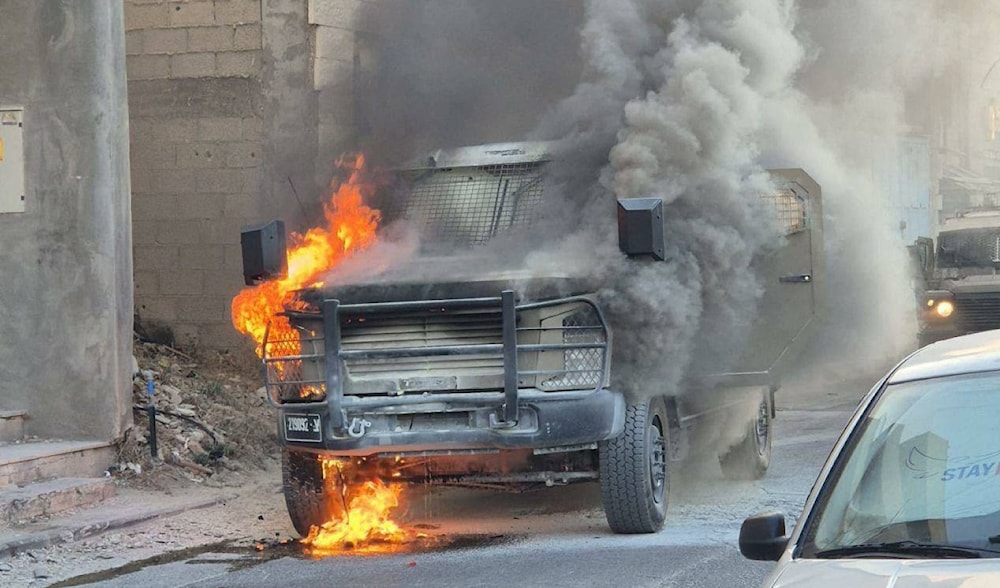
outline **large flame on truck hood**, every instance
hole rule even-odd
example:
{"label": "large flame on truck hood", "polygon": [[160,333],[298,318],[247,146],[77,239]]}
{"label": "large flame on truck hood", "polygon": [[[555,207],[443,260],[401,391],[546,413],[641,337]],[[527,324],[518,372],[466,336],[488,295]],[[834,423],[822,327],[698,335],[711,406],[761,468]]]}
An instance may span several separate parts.
{"label": "large flame on truck hood", "polygon": [[304,234],[292,233],[289,237],[286,276],[242,291],[233,299],[231,309],[233,324],[237,330],[252,337],[257,344],[257,354],[262,357],[264,336],[270,325],[271,338],[288,340],[295,338],[287,319],[277,314],[296,305],[293,293],[302,288],[315,285],[319,277],[338,264],[354,251],[366,248],[375,242],[377,225],[381,219],[380,212],[364,204],[365,199],[370,197],[376,186],[365,178],[364,157],[359,155],[349,160],[341,160],[337,166],[350,171],[348,180],[337,186],[324,208],[326,226],[313,228]]}

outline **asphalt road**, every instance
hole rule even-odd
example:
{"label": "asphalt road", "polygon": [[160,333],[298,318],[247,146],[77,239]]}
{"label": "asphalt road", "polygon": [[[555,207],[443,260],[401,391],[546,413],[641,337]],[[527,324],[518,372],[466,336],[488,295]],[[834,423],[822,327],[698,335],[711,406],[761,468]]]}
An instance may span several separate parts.
{"label": "asphalt road", "polygon": [[81,577],[60,585],[175,587],[336,585],[341,586],[608,586],[616,585],[706,588],[758,586],[773,564],[746,560],[738,554],[737,537],[741,519],[752,513],[777,510],[788,514],[791,526],[830,447],[868,383],[864,379],[850,386],[842,383],[833,397],[817,387],[816,392],[834,406],[815,410],[782,410],[774,424],[775,439],[771,468],[763,481],[742,483],[725,481],[713,460],[694,460],[671,471],[671,495],[666,529],[655,535],[615,536],[608,531],[599,504],[599,488],[593,484],[547,489],[522,496],[467,490],[419,491],[410,494],[405,521],[422,528],[432,537],[399,554],[348,554],[317,558],[308,557],[298,546],[268,546],[260,553],[222,546],[202,551],[185,552],[88,577]]}
{"label": "asphalt road", "polygon": [[737,550],[738,527],[747,515],[775,510],[786,514],[790,530],[825,458],[860,398],[896,360],[864,360],[864,366],[829,360],[829,345],[819,345],[802,360],[810,369],[786,380],[778,396],[771,467],[764,479],[754,482],[734,482],[723,479],[716,458],[692,458],[680,465],[672,463],[667,526],[653,535],[615,536],[608,530],[600,505],[599,488],[595,483],[553,488],[521,495],[459,489],[418,489],[407,494],[402,521],[425,531],[428,537],[397,553],[348,553],[316,558],[304,553],[299,545],[268,545],[260,552],[224,545],[177,553],[57,584],[111,587],[262,587],[289,586],[462,587],[475,586],[508,588],[512,586],[741,588],[758,586],[774,564],[744,560]]}

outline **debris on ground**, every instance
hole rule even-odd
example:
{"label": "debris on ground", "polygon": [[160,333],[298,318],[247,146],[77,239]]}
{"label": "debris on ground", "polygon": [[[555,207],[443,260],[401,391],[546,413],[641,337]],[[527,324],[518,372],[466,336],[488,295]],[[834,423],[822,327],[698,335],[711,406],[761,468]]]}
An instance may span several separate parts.
{"label": "debris on ground", "polygon": [[[14,587],[40,586],[126,565],[163,554],[223,542],[230,548],[253,551],[256,544],[271,547],[294,541],[294,531],[286,513],[281,488],[281,474],[275,415],[263,392],[260,364],[249,348],[243,357],[237,352],[192,350],[136,339],[134,345],[132,410],[133,424],[118,442],[115,462],[106,473],[119,487],[131,489],[148,504],[177,494],[215,496],[220,500],[213,506],[195,509],[75,540],[71,534],[49,547],[25,550],[0,561],[0,585]],[[148,381],[152,381],[157,453],[151,454]],[[88,506],[61,512],[70,515],[92,508]]]}
{"label": "debris on ground", "polygon": [[[133,406],[134,424],[119,445],[116,463],[109,472],[120,482],[133,487],[166,488],[183,481],[211,486],[216,485],[221,474],[259,468],[277,455],[278,447],[273,411],[267,402],[261,385],[259,364],[223,351],[186,352],[167,345],[137,341],[134,345]],[[155,409],[156,456],[152,455],[149,408],[151,400]],[[151,381],[153,395],[149,394]]]}

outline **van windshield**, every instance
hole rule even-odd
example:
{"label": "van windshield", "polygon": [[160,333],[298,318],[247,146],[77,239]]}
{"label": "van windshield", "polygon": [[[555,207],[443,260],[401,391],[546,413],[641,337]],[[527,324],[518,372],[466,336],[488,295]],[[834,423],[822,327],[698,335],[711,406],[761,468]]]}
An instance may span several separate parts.
{"label": "van windshield", "polygon": [[392,217],[405,219],[419,230],[426,244],[475,245],[485,243],[501,233],[515,227],[531,225],[542,197],[544,162],[533,161],[519,163],[410,170],[400,172],[402,188],[385,211]]}
{"label": "van windshield", "polygon": [[992,267],[996,263],[1000,263],[1000,227],[942,231],[938,237],[938,249],[937,253],[938,265],[944,267]]}

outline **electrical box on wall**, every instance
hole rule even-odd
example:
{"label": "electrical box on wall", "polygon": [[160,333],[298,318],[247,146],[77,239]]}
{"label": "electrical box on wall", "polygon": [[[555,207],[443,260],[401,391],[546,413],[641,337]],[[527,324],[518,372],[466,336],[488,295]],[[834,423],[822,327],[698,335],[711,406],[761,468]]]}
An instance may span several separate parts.
{"label": "electrical box on wall", "polygon": [[19,213],[25,211],[25,187],[23,133],[23,108],[0,106],[0,214],[7,213]]}

